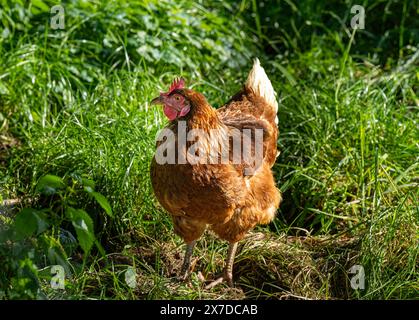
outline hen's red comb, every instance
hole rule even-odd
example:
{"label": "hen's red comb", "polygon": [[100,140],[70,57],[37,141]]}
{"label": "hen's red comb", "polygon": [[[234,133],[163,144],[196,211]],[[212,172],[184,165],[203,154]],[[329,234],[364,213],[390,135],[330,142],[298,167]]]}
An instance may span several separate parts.
{"label": "hen's red comb", "polygon": [[173,91],[177,89],[183,89],[185,85],[185,80],[182,78],[175,78],[171,85],[167,94],[169,94]]}

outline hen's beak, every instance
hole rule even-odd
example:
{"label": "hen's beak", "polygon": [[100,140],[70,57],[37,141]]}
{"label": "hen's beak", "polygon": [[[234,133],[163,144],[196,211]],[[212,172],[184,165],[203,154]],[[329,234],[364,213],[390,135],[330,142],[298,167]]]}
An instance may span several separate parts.
{"label": "hen's beak", "polygon": [[163,101],[162,96],[160,96],[158,97],[153,99],[150,103],[152,105],[164,104],[163,103]]}

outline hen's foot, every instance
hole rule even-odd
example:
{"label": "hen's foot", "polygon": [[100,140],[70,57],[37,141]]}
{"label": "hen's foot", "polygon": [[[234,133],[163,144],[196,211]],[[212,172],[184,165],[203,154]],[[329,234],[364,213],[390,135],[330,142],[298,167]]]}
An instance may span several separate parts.
{"label": "hen's foot", "polygon": [[223,282],[227,282],[228,286],[233,287],[233,280],[232,273],[226,273],[226,272],[221,276],[217,278],[217,279],[213,281],[204,288],[207,290],[211,289],[213,288],[219,284]]}
{"label": "hen's foot", "polygon": [[229,286],[233,288],[233,278],[232,274],[233,268],[234,259],[237,248],[237,243],[231,243],[230,242],[227,256],[226,263],[222,276],[218,278],[204,288],[206,289],[210,289],[225,281],[226,281]]}

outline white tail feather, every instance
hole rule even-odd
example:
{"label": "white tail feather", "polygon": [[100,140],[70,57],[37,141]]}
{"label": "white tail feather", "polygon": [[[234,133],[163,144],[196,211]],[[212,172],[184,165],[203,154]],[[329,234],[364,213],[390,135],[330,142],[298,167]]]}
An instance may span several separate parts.
{"label": "white tail feather", "polygon": [[[267,102],[275,111],[276,114],[278,110],[278,103],[276,97],[276,93],[273,88],[271,82],[265,72],[264,68],[260,64],[259,58],[255,58],[252,69],[249,74],[245,85],[249,88],[256,94],[264,98]],[[275,122],[278,123],[278,119],[276,116]]]}

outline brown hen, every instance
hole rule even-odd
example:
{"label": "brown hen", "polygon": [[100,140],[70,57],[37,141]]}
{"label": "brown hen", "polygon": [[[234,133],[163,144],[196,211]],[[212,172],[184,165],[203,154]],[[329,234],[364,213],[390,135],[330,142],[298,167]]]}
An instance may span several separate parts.
{"label": "brown hen", "polygon": [[273,220],[281,200],[281,195],[275,184],[271,169],[278,154],[277,147],[278,130],[277,123],[277,112],[278,106],[272,85],[257,58],[245,84],[223,107],[214,110],[201,93],[185,88],[183,79],[175,80],[168,91],[152,101],[152,104],[163,104],[165,114],[170,121],[158,139],[156,152],[151,164],[151,181],[157,199],[173,219],[175,233],[184,239],[187,245],[183,266],[181,272],[181,278],[186,279],[190,272],[190,262],[195,243],[207,228],[211,229],[222,239],[230,243],[223,275],[206,288],[209,288],[226,279],[229,285],[233,284],[232,272],[237,243],[253,228],[258,224],[266,224]]}

